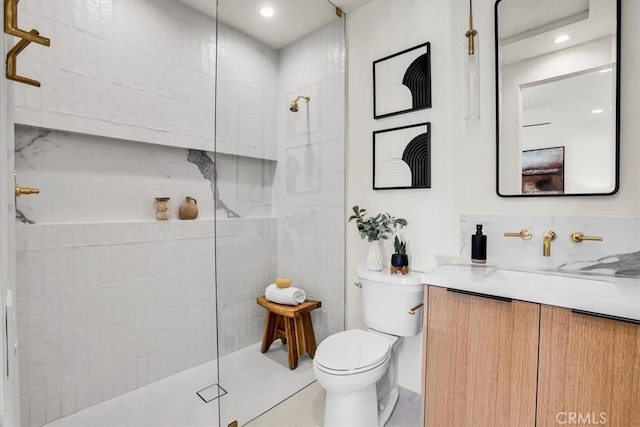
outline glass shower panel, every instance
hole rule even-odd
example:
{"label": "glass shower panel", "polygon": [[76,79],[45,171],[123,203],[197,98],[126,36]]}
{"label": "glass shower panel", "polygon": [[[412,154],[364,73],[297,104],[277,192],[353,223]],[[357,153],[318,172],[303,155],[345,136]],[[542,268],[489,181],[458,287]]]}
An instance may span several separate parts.
{"label": "glass shower panel", "polygon": [[228,393],[221,398],[221,426],[236,420],[243,425],[315,381],[312,360],[307,353],[302,354],[295,369],[290,369],[287,345],[277,339],[264,354],[261,348],[265,311],[256,301],[278,276],[291,277],[293,286],[304,290],[308,299],[320,301],[322,306],[312,311],[311,318],[317,344],[329,335],[345,329],[344,242],[345,216],[345,20],[336,15],[336,8],[325,0],[298,2],[286,1],[273,3],[274,14],[267,23],[259,14],[260,2],[242,2],[253,5],[240,13],[238,1],[219,0],[216,126],[217,203],[216,208],[216,256],[220,385]]}
{"label": "glass shower panel", "polygon": [[[18,57],[18,71],[41,82],[41,88],[11,82],[15,123],[15,166],[18,182],[41,190],[37,195],[18,197],[16,212],[16,280],[19,347],[20,416],[22,426],[119,425],[219,425],[215,277],[215,199],[214,145],[216,20],[176,0],[112,0],[90,1],[55,0],[21,0],[18,5],[19,23],[24,29],[36,28],[52,42],[50,47],[31,44]],[[197,219],[183,220],[187,198],[191,214],[198,207]]]}

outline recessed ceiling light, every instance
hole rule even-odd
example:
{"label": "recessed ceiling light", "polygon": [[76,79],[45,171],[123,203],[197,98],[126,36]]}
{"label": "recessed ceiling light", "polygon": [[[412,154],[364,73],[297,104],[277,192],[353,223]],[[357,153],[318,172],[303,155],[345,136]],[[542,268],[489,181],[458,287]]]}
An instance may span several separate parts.
{"label": "recessed ceiling light", "polygon": [[274,9],[268,6],[264,6],[260,11],[261,15],[265,17],[270,17],[274,16]]}
{"label": "recessed ceiling light", "polygon": [[567,35],[562,35],[560,36],[559,36],[553,41],[557,44],[566,42],[570,37]]}
{"label": "recessed ceiling light", "polygon": [[603,112],[605,110],[601,109],[596,109],[592,110],[593,115],[594,114],[598,114]]}

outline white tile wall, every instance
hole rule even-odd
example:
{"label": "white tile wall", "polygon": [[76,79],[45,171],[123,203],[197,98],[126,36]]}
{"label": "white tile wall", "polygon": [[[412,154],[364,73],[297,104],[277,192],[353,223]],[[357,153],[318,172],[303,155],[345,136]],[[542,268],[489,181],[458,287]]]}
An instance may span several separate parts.
{"label": "white tile wall", "polygon": [[[277,221],[274,217],[273,218],[219,219],[216,224],[219,237],[215,243],[213,220],[24,225],[17,226],[16,240],[19,276],[17,284],[18,300],[18,332],[21,345],[20,362],[21,402],[23,425],[37,426],[215,358],[217,344],[224,355],[260,341],[264,312],[254,301],[276,275]],[[215,256],[217,252],[219,319],[224,325],[216,342]],[[114,236],[114,241],[104,242],[104,234]],[[49,281],[60,286],[45,286]]]}
{"label": "white tile wall", "polygon": [[221,326],[218,331],[220,357],[260,341],[264,322],[265,310],[256,304],[256,297],[264,294],[265,287],[274,282],[277,275],[278,246],[277,218],[263,218],[261,219],[219,219],[216,224],[217,274],[218,315]]}
{"label": "white tile wall", "polygon": [[[312,313],[315,334],[318,342],[330,335],[344,329],[345,209],[344,73],[345,61],[344,20],[337,20],[280,51],[279,103],[278,112],[280,143],[275,185],[274,209],[278,217],[278,275],[293,277],[293,285],[305,290],[309,298],[322,300],[322,308]],[[298,113],[289,112],[288,105],[297,95],[310,95],[310,103],[301,102]]]}
{"label": "white tile wall", "polygon": [[[213,359],[216,355],[213,220],[159,222],[23,225],[16,228],[16,242],[21,273],[17,283],[18,297],[22,413],[23,425],[40,425],[163,377]],[[123,238],[117,243],[101,243],[100,230]],[[148,228],[144,236],[128,232],[133,227]],[[52,234],[57,236],[57,243],[45,243]],[[47,286],[54,282],[61,286]]]}
{"label": "white tile wall", "polygon": [[41,89],[16,84],[16,122],[40,127],[101,135],[117,138],[208,150],[213,150],[215,98],[215,21],[178,2],[171,0],[149,0],[119,1],[30,0],[20,2],[21,26],[39,29],[41,34],[52,39],[51,47],[33,46],[21,55],[21,72],[42,82]]}
{"label": "white tile wall", "polygon": [[[215,132],[214,119],[218,113],[218,152],[273,160],[277,157],[275,118],[277,51],[222,24],[218,29],[219,42],[216,48],[216,24],[214,20],[175,0],[84,1],[70,0],[25,0],[19,3],[21,26],[39,29],[41,34],[52,39],[50,48],[35,45],[21,53],[20,72],[42,82],[41,88],[15,84],[16,98],[15,121],[20,124],[135,141],[212,151]],[[225,84],[220,86],[219,106],[216,110],[216,49],[220,49],[218,57],[218,71]]]}
{"label": "white tile wall", "polygon": [[[17,226],[18,325],[20,337],[21,417],[24,425],[38,426],[206,361],[215,356],[214,258],[217,264],[221,354],[226,354],[259,341],[265,312],[254,301],[277,275],[288,275],[313,298],[322,300],[323,308],[313,313],[317,340],[344,328],[344,20],[339,20],[278,53],[232,29],[219,26],[219,104],[215,110],[213,87],[215,46],[213,21],[172,0],[141,0],[96,2],[21,0],[23,26],[33,26],[52,39],[52,47],[28,49],[22,57],[21,72],[43,81],[41,90],[16,85],[16,117],[18,138],[16,162],[19,182],[41,187],[40,197],[19,199],[18,209],[37,224]],[[217,241],[213,239],[213,200],[210,184],[194,165],[187,162],[185,147],[213,150],[213,111],[217,111],[217,164],[219,197],[243,219],[220,218],[216,223]],[[199,199],[200,220],[156,222],[154,218],[153,197],[171,195],[173,219],[185,194]],[[288,111],[289,102],[300,93],[310,94],[313,100],[296,115]],[[272,199],[280,203],[279,218],[273,217]]]}

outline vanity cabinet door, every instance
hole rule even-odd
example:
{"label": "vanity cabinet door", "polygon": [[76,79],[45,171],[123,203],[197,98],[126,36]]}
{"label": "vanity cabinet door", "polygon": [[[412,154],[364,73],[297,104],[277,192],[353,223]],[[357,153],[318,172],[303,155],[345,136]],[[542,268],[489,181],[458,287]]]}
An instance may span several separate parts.
{"label": "vanity cabinet door", "polygon": [[556,426],[560,424],[576,424],[589,425],[600,424],[614,426],[640,426],[640,325],[573,312],[569,309],[542,305],[540,340],[540,373],[538,388],[538,426]]}
{"label": "vanity cabinet door", "polygon": [[425,408],[424,412],[425,426],[534,426],[536,411],[536,379],[537,373],[540,306],[537,304],[466,293],[429,285],[427,296],[425,343],[426,366],[424,384]]}

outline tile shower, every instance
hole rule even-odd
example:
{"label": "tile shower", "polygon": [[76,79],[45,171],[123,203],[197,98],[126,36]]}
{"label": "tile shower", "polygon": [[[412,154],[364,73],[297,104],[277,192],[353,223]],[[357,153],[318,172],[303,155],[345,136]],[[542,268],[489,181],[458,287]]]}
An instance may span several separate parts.
{"label": "tile shower", "polygon": [[[24,56],[24,71],[37,70],[43,77],[43,90],[16,86],[16,168],[19,181],[41,187],[39,197],[18,199],[16,238],[21,417],[23,425],[38,426],[259,342],[264,315],[254,300],[278,274],[289,275],[324,307],[313,318],[318,341],[344,327],[344,23],[339,20],[278,51],[221,24],[216,45],[214,21],[174,1],[86,2],[27,0],[20,3],[27,25],[39,20],[60,49]],[[197,199],[201,217],[194,221],[177,221],[177,208],[186,195]],[[163,223],[154,219],[153,198],[161,196],[171,197],[172,219]],[[311,94],[312,100],[295,115],[287,109],[289,101],[299,93]],[[111,59],[117,51],[132,68],[123,70]],[[216,52],[218,59],[218,94],[214,89]],[[220,381],[233,381],[230,373],[220,372]],[[183,53],[168,62],[169,51]],[[213,151],[213,116],[217,122]]]}

